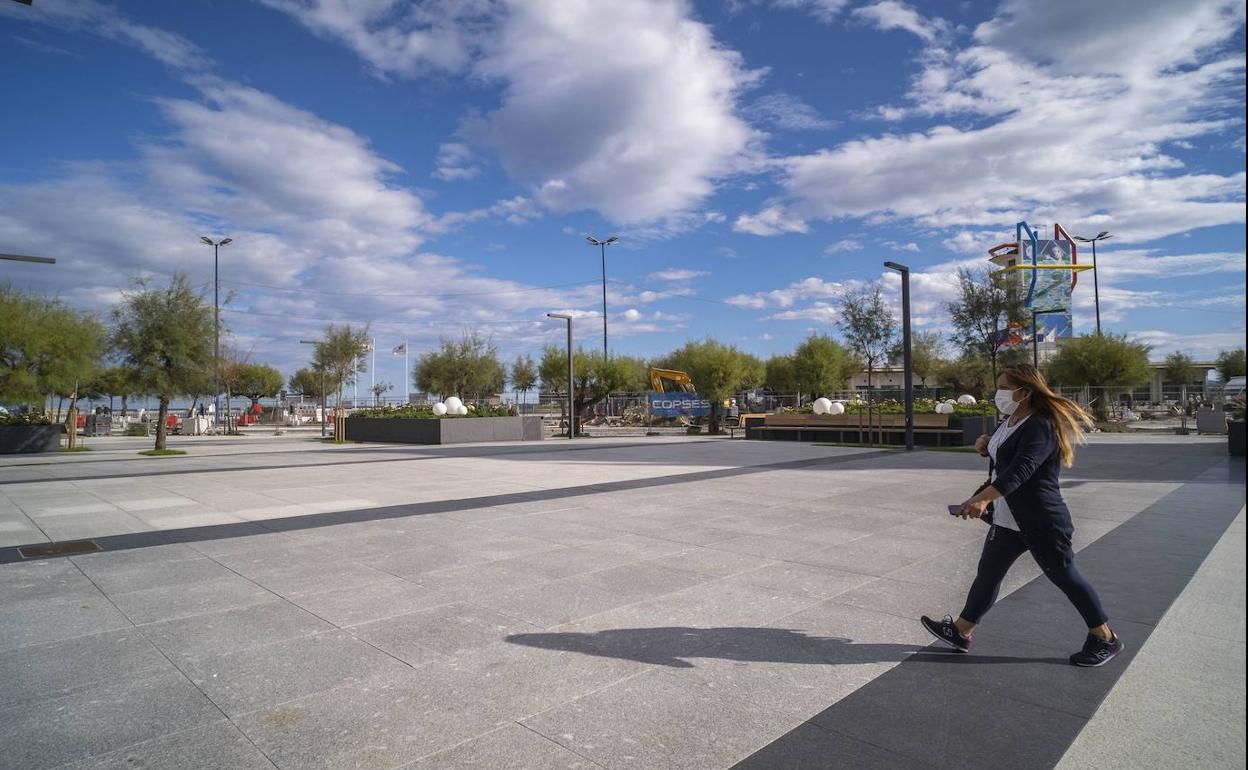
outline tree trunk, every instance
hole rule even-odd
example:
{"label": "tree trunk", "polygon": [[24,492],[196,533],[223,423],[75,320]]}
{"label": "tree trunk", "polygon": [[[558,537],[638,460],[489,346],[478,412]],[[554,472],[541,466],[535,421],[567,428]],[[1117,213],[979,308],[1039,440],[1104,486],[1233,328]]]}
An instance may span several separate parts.
{"label": "tree trunk", "polygon": [[128,395],[123,394],[121,397],[121,416],[124,420],[128,415]]}
{"label": "tree trunk", "polygon": [[62,409],[65,397],[58,394],[58,400],[56,412],[56,417],[55,422],[60,423],[61,421],[61,417]]}
{"label": "tree trunk", "polygon": [[714,399],[711,403],[711,409],[709,417],[708,432],[711,434],[716,434],[720,432],[720,410],[721,406],[720,401]]}
{"label": "tree trunk", "polygon": [[155,446],[155,450],[162,450],[166,449],[167,443],[167,418],[169,411],[169,398],[166,394],[159,397],[159,407]]}

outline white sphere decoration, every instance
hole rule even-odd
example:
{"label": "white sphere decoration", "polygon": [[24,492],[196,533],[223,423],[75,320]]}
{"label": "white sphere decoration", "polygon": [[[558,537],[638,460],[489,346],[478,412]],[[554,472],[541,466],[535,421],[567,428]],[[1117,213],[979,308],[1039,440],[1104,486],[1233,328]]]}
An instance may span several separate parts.
{"label": "white sphere decoration", "polygon": [[845,411],[845,407],[843,403],[839,401],[830,404],[827,413],[833,415],[842,415]]}
{"label": "white sphere decoration", "polygon": [[936,404],[935,410],[937,414],[951,414],[954,412],[954,408],[953,404],[946,402]]}
{"label": "white sphere decoration", "polygon": [[445,404],[449,413],[453,414],[458,413],[459,408],[463,405],[461,399],[455,396],[451,396],[445,400]]}
{"label": "white sphere decoration", "polygon": [[971,406],[977,403],[975,397],[969,394],[963,394],[957,398],[957,404],[965,406]]}
{"label": "white sphere decoration", "polygon": [[448,410],[446,403],[438,402],[433,405],[432,410],[435,416],[442,416],[447,414]]}
{"label": "white sphere decoration", "polygon": [[824,397],[820,397],[813,402],[813,410],[815,414],[822,415],[829,413],[832,402],[828,399]]}
{"label": "white sphere decoration", "polygon": [[460,416],[466,416],[469,412],[467,407],[461,403],[456,410],[456,414]]}

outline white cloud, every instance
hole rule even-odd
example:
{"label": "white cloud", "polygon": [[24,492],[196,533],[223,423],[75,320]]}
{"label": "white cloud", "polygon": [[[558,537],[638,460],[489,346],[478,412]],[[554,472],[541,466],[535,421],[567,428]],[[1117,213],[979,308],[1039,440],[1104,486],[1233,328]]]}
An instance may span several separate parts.
{"label": "white cloud", "polygon": [[888,248],[896,251],[919,252],[920,250],[919,246],[913,242],[902,243],[892,240],[882,241],[882,245]]}
{"label": "white cloud", "polygon": [[800,11],[808,13],[820,21],[826,23],[831,23],[837,19],[843,9],[849,4],[849,0],[728,0],[729,11],[739,12],[750,6],[766,6],[774,9]]}
{"label": "white cloud", "polygon": [[133,22],[116,8],[93,0],[42,0],[30,9],[12,7],[7,3],[0,5],[0,15],[95,34],[139,49],[165,64],[178,69],[189,70],[203,69],[211,65],[211,60],[199,47],[181,35],[157,28]]}
{"label": "white cloud", "polygon": [[809,233],[809,227],[806,221],[799,217],[793,216],[780,206],[770,206],[763,209],[757,214],[742,213],[734,223],[733,230],[740,232],[762,236],[769,236],[790,233]]}
{"label": "white cloud", "polygon": [[[474,69],[477,75],[503,83],[502,105],[464,127],[464,135],[497,151],[510,174],[532,185],[534,198],[557,213],[592,208],[618,223],[650,222],[697,207],[714,189],[714,181],[747,165],[754,132],[734,113],[738,92],[756,79],[737,54],[717,44],[708,26],[692,19],[686,4],[641,0],[605,4],[567,3],[556,0],[517,0],[509,4],[506,21]],[[606,29],[629,45],[592,45],[587,32]]]}
{"label": "white cloud", "polygon": [[683,282],[691,280],[698,277],[709,275],[708,271],[688,269],[684,268],[669,268],[649,274],[648,279],[655,280],[674,282]]}
{"label": "white cloud", "polygon": [[1170,331],[1153,329],[1133,332],[1131,336],[1152,347],[1150,358],[1154,360],[1162,360],[1168,353],[1178,351],[1185,353],[1200,361],[1212,362],[1219,352],[1244,347],[1244,331],[1242,324],[1236,331],[1201,333],[1178,333]]}
{"label": "white cloud", "polygon": [[940,36],[948,34],[951,30],[951,25],[943,19],[924,17],[908,4],[894,0],[881,0],[853,10],[851,17],[869,24],[883,31],[899,29],[912,33],[927,43],[933,42]]}
{"label": "white cloud", "polygon": [[309,0],[259,0],[265,5],[288,14],[318,36],[340,42],[351,48],[380,76],[416,76],[431,71],[461,72],[468,66],[477,47],[492,33],[500,5],[492,0]]}
{"label": "white cloud", "polygon": [[746,114],[756,122],[789,131],[815,131],[828,130],[836,127],[839,123],[822,117],[813,107],[794,95],[783,92],[773,92],[757,98],[747,109]]}
{"label": "white cloud", "polygon": [[817,277],[809,277],[790,284],[782,289],[735,295],[723,301],[742,308],[761,309],[769,307],[790,308],[799,301],[810,300],[824,300],[838,297],[846,290],[857,286],[861,283],[853,280],[842,282],[830,282]]}
{"label": "white cloud", "polygon": [[783,321],[802,320],[808,320],[830,325],[835,324],[841,316],[835,306],[824,303],[816,303],[813,305],[802,308],[783,311],[766,316],[766,320],[779,320]]}
{"label": "white cloud", "polygon": [[864,246],[859,240],[851,238],[846,238],[838,241],[830,245],[825,249],[824,253],[828,255],[862,250]]}
{"label": "white cloud", "polygon": [[[784,222],[851,217],[912,220],[933,227],[989,228],[1023,219],[1101,226],[1137,243],[1202,227],[1244,223],[1244,173],[1222,175],[1190,171],[1162,150],[1165,143],[1223,132],[1241,125],[1243,53],[1221,49],[1242,27],[1243,2],[1140,3],[1125,13],[1120,4],[1065,1],[1038,5],[1009,2],[1004,17],[979,28],[973,45],[960,49],[930,47],[921,56],[922,71],[911,86],[908,105],[895,114],[915,117],[970,116],[976,121],[864,138],[780,161],[785,196],[764,206],[767,217]],[[1176,27],[1142,45],[1123,46],[1122,14],[1156,25],[1174,20]],[[1071,28],[1048,20],[1035,35],[1031,23],[1050,14],[1057,20],[1080,18]],[[1068,51],[1064,36],[1077,26],[1077,41]],[[782,229],[754,228],[761,234],[778,234]],[[1034,58],[1019,55],[1019,39]]]}
{"label": "white cloud", "polygon": [[431,176],[444,181],[451,181],[471,179],[479,175],[482,169],[475,154],[468,145],[459,142],[441,143],[435,163],[436,167]]}

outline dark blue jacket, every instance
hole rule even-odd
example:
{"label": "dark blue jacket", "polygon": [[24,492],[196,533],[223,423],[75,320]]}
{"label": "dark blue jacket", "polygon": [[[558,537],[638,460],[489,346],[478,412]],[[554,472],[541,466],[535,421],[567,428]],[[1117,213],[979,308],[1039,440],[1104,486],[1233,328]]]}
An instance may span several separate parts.
{"label": "dark blue jacket", "polygon": [[1022,534],[1046,534],[1055,529],[1068,536],[1073,529],[1069,512],[1060,492],[1060,456],[1056,433],[1049,418],[1040,414],[1033,414],[998,448],[993,485],[1005,498]]}

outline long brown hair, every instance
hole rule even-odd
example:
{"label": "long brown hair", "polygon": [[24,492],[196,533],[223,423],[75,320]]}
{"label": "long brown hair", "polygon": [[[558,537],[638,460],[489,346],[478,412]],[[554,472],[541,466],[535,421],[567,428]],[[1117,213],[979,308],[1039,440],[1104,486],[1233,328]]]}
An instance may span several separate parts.
{"label": "long brown hair", "polygon": [[1084,442],[1085,428],[1093,427],[1095,423],[1091,416],[1076,403],[1051,390],[1042,373],[1034,365],[1023,364],[1007,368],[1001,372],[1014,387],[1027,390],[1031,410],[1048,418],[1056,434],[1061,464],[1069,468],[1073,462],[1075,445]]}

